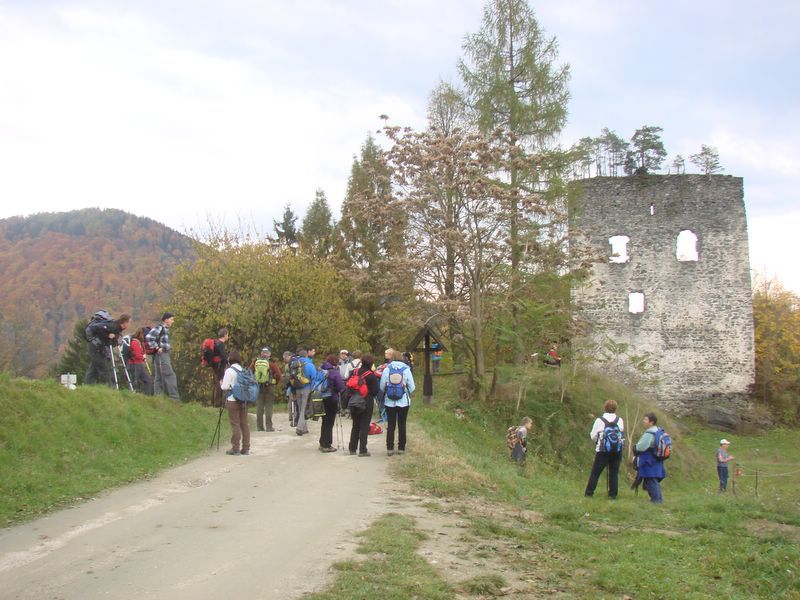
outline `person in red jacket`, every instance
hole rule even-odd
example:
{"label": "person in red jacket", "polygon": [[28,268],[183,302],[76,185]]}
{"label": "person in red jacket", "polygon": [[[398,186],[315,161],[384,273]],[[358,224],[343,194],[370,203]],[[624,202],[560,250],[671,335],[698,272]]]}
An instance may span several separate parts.
{"label": "person in red jacket", "polygon": [[132,337],[130,343],[130,349],[132,357],[129,362],[132,371],[134,388],[139,392],[149,395],[153,395],[153,379],[146,358],[145,349],[146,348],[144,328],[139,328]]}

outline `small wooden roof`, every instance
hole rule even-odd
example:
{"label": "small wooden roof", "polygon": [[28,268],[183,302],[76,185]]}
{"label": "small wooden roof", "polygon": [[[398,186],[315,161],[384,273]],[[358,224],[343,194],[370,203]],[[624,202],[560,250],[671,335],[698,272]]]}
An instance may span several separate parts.
{"label": "small wooden roof", "polygon": [[430,325],[427,324],[422,326],[408,346],[410,351],[416,352],[425,350],[425,348],[419,346],[423,341],[426,334],[430,336],[432,342],[436,342],[439,346],[439,349],[443,351],[448,351],[441,340],[441,335]]}

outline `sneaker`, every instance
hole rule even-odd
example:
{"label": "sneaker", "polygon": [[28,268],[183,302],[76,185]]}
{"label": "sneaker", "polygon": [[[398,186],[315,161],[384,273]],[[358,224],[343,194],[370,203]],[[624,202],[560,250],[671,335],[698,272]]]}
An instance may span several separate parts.
{"label": "sneaker", "polygon": [[388,450],[387,451],[387,456],[393,456],[394,454],[394,450],[390,449]]}
{"label": "sneaker", "polygon": [[368,451],[357,454],[360,457],[367,457],[371,456],[370,452]]}
{"label": "sneaker", "polygon": [[230,449],[226,451],[227,456],[228,455],[238,455],[242,454],[239,452],[241,451]]}

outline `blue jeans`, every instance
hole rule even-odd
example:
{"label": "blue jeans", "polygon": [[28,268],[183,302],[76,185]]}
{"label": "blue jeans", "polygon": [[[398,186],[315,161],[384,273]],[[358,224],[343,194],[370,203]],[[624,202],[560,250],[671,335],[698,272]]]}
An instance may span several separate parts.
{"label": "blue jeans", "polygon": [[643,479],[643,486],[649,495],[652,503],[660,504],[663,503],[663,499],[659,479],[649,477]]}
{"label": "blue jeans", "polygon": [[720,491],[726,491],[727,487],[729,471],[727,465],[717,465],[718,478],[719,476]]}

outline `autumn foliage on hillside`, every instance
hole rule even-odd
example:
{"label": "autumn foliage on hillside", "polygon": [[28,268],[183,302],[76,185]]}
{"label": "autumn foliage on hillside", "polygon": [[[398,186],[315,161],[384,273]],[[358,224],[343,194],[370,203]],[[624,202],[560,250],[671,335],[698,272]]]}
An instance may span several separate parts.
{"label": "autumn foliage on hillside", "polygon": [[193,256],[192,243],[190,239],[153,220],[139,217],[118,210],[85,209],[63,213],[50,213],[0,220],[0,326],[3,342],[0,346],[0,369],[19,375],[42,377],[55,362],[66,341],[72,336],[75,323],[100,309],[107,309],[114,315],[127,312],[133,315],[134,327],[155,321],[172,293],[172,279],[177,265]]}

